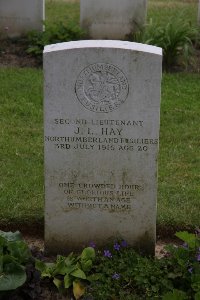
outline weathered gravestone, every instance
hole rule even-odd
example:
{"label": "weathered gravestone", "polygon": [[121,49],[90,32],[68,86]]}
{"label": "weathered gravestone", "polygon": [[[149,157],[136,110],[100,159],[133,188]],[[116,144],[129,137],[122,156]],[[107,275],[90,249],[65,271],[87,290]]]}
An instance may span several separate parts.
{"label": "weathered gravestone", "polygon": [[44,10],[44,0],[0,0],[0,36],[17,37],[22,35],[32,30],[36,30],[41,31],[43,30]]}
{"label": "weathered gravestone", "polygon": [[157,161],[159,134],[160,90],[161,80],[161,66],[162,60],[161,49],[153,46],[119,41],[101,41],[79,41],[46,46],[44,52],[45,90],[45,189],[46,200],[45,221],[45,238],[46,250],[50,252],[69,251],[79,249],[93,241],[100,245],[104,245],[112,238],[124,238],[132,247],[137,247],[148,253],[153,253],[155,244],[157,177]]}
{"label": "weathered gravestone", "polygon": [[146,18],[147,0],[95,0],[80,0],[80,19],[81,27],[86,30],[90,37],[94,39],[125,39],[126,35],[137,30],[143,26]]}

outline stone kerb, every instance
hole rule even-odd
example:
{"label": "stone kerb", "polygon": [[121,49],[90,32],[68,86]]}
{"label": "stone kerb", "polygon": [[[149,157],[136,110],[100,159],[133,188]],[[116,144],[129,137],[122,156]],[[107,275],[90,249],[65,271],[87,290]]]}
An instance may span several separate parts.
{"label": "stone kerb", "polygon": [[94,241],[101,247],[113,238],[123,238],[132,246],[140,249],[149,254],[154,254],[156,227],[157,177],[157,161],[159,138],[159,119],[162,54],[161,49],[153,46],[119,41],[79,41],[46,46],[44,52],[45,92],[44,102],[45,118],[44,124],[45,130],[45,242],[46,251],[52,253],[78,250]]}
{"label": "stone kerb", "polygon": [[41,31],[44,29],[43,23],[45,15],[45,0],[0,0],[0,37],[18,37],[32,30],[36,30]]}
{"label": "stone kerb", "polygon": [[80,22],[81,26],[88,34],[91,38],[96,39],[114,39],[118,40],[122,39],[124,40],[128,34],[134,32],[140,28],[144,25],[146,19],[147,5],[147,0],[107,0],[80,0]]}

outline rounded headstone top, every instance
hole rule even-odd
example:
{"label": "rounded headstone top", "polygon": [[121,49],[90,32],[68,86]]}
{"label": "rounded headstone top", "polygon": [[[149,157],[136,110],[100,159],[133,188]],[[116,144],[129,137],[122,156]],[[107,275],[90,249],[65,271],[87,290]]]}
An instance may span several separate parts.
{"label": "rounded headstone top", "polygon": [[109,48],[118,49],[131,50],[141,52],[149,53],[158,55],[162,55],[162,48],[150,45],[132,42],[127,41],[109,40],[83,40],[81,41],[74,41],[55,44],[53,44],[45,46],[43,54],[44,53],[53,52],[58,51],[74,49],[89,48]]}

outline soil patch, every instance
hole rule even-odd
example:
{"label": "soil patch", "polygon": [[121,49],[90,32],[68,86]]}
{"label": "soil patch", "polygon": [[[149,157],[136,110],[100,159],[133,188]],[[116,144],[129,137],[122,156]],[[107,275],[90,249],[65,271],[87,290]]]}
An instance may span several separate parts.
{"label": "soil patch", "polygon": [[[23,237],[25,241],[26,241],[30,248],[30,249],[34,249],[39,252],[44,252],[44,240],[43,238],[39,238],[34,236],[24,235]],[[167,244],[175,244],[177,245],[179,243],[178,240],[174,239],[171,239],[167,238],[163,240],[157,240],[156,245],[155,253],[156,257],[163,257],[166,252],[165,249],[164,249]]]}
{"label": "soil patch", "polygon": [[28,67],[37,68],[42,66],[42,65],[41,61],[37,58],[32,56],[26,52],[27,47],[27,43],[26,39],[21,38],[23,39],[5,39],[0,41],[0,67],[19,67],[23,68],[24,67]]}
{"label": "soil patch", "polygon": [[[26,38],[21,38],[19,39],[6,39],[0,40],[0,67],[22,67],[20,68],[26,67],[37,68],[42,67],[42,62],[41,58],[36,57],[29,54],[26,51],[28,47],[27,40]],[[180,65],[174,66],[168,71],[173,72],[181,72],[200,73],[200,49],[194,49],[194,52],[190,62],[188,66]]]}
{"label": "soil patch", "polygon": [[[44,220],[39,221],[37,222],[31,219],[29,223],[0,223],[0,230],[5,231],[10,231],[15,232],[13,231],[19,230],[22,234],[24,236],[30,236],[35,238],[33,239],[37,239],[42,240],[44,236]],[[174,240],[175,233],[179,231],[183,231],[194,232],[195,228],[191,226],[181,225],[177,225],[177,224],[173,226],[168,224],[167,225],[163,225],[157,224],[156,232],[157,234],[157,240]]]}

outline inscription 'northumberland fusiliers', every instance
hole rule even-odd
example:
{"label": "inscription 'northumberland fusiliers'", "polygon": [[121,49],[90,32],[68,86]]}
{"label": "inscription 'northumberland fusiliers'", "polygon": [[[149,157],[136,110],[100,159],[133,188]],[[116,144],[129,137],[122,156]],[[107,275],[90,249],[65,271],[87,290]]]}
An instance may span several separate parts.
{"label": "inscription 'northumberland fusiliers'", "polygon": [[76,86],[75,86],[77,98],[85,108],[89,109],[88,110],[100,113],[107,113],[112,111],[118,108],[127,98],[129,89],[128,82],[125,76],[121,70],[115,66],[110,64],[102,63],[97,63],[88,66],[80,73],[76,82]]}

